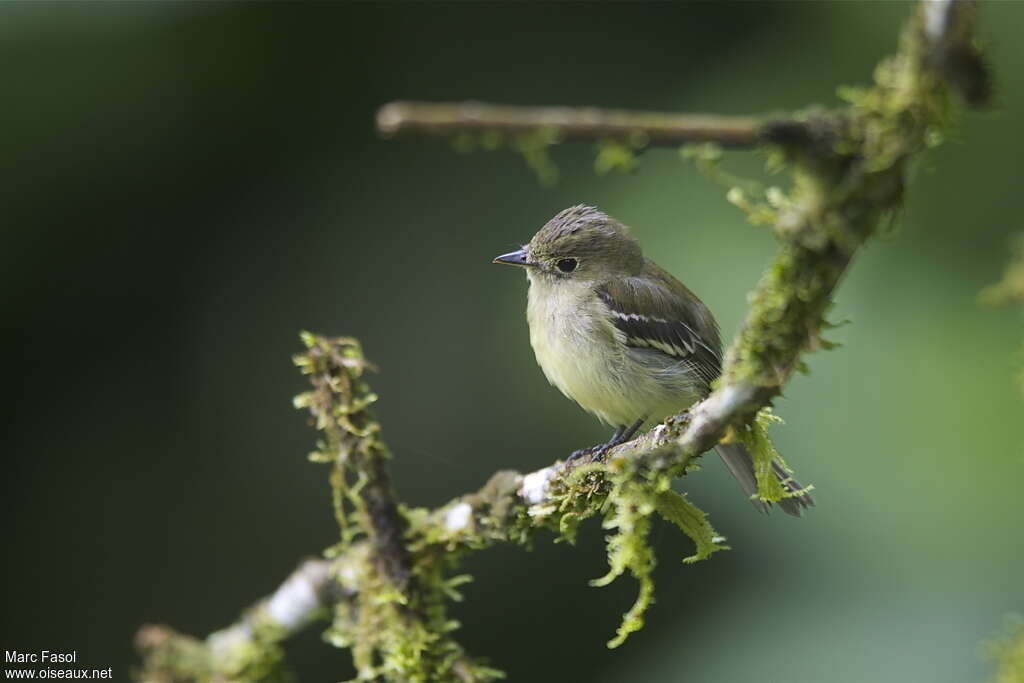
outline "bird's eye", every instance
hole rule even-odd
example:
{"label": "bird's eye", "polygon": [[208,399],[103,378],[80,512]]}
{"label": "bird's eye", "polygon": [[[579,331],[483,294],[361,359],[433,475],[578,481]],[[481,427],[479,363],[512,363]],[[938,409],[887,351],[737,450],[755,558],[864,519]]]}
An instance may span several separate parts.
{"label": "bird's eye", "polygon": [[563,259],[559,259],[556,263],[556,267],[561,271],[565,273],[573,272],[577,267],[578,263],[576,259],[572,258],[565,258]]}

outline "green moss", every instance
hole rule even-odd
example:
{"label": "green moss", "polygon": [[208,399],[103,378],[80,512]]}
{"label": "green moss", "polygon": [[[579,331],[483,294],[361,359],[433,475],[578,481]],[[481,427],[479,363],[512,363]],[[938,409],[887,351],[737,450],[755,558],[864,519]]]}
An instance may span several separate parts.
{"label": "green moss", "polygon": [[523,156],[528,166],[533,170],[541,184],[549,187],[555,185],[559,178],[559,170],[550,157],[548,149],[561,141],[562,134],[559,129],[552,127],[543,127],[531,132],[518,135],[511,141],[511,147]]}
{"label": "green moss", "polygon": [[144,665],[141,671],[136,674],[135,679],[156,683],[171,683],[175,681],[189,681],[204,682],[213,680],[214,662],[212,654],[207,645],[198,639],[178,633],[165,626],[148,625],[141,629],[136,638],[136,645],[145,657]]}
{"label": "green moss", "polygon": [[[1017,235],[1014,239],[1012,245],[1013,255],[1006,267],[1001,281],[985,288],[979,294],[979,300],[982,304],[992,306],[1003,306],[1015,303],[1024,305],[1024,235]],[[1020,388],[1024,392],[1024,364],[1020,364],[1017,373],[1017,381]],[[1019,354],[1019,358],[1024,358],[1024,348]]]}
{"label": "green moss", "polygon": [[[679,147],[680,158],[689,163],[693,164],[702,175],[714,182],[729,189],[727,196],[732,195],[731,202],[741,205],[752,198],[765,194],[764,184],[760,181],[738,175],[725,169],[722,164],[724,152],[720,145],[709,142],[696,144],[685,144]],[[751,221],[760,224],[761,220],[755,220],[752,214]],[[756,202],[750,205],[751,209],[755,206]]]}
{"label": "green moss", "polygon": [[639,166],[637,152],[642,146],[634,146],[615,139],[600,141],[594,164],[594,170],[599,175],[604,175],[614,171],[628,173],[635,171]]}
{"label": "green moss", "polygon": [[447,601],[462,599],[457,587],[470,579],[466,575],[448,576],[447,572],[458,556],[428,545],[420,548],[413,566],[417,592],[408,598],[394,589],[381,572],[376,571],[368,551],[358,560],[342,565],[344,576],[338,578],[357,590],[335,605],[332,626],[325,635],[330,644],[351,650],[357,674],[355,681],[413,681],[421,683],[446,682],[479,681],[495,680],[503,676],[500,672],[469,656],[451,636],[459,625],[447,616]]}
{"label": "green moss", "polygon": [[521,475],[517,472],[509,470],[497,471],[478,492],[464,497],[463,502],[468,503],[475,512],[474,519],[477,533],[484,537],[510,541],[519,544],[528,544],[532,529],[525,529],[515,523],[521,511],[515,503],[517,491],[520,485]]}
{"label": "green moss", "polygon": [[983,644],[982,652],[984,656],[996,665],[996,671],[990,683],[1024,683],[1024,618],[1017,616],[1012,616],[1007,618],[1005,626],[1002,633]]}
{"label": "green moss", "polygon": [[1017,235],[1012,242],[1012,256],[1005,269],[1002,279],[997,283],[983,289],[979,295],[980,302],[986,305],[995,306],[1001,306],[1013,303],[1024,303],[1024,235]]}
{"label": "green moss", "polygon": [[[656,511],[667,521],[675,525],[695,543],[695,553],[682,559],[687,564],[706,559],[716,551],[729,549],[729,545],[724,545],[725,537],[718,534],[710,524],[706,514],[682,495],[668,488],[656,493],[654,501]],[[667,486],[667,477],[664,484]]]}
{"label": "green moss", "polygon": [[786,472],[791,472],[782,456],[775,448],[768,435],[769,425],[781,423],[781,418],[775,416],[770,408],[763,408],[752,422],[734,431],[735,437],[744,444],[752,456],[759,497],[764,501],[775,503],[785,498],[798,497],[810,491],[814,487],[809,487],[796,491],[787,491],[774,473],[773,463],[778,463]]}
{"label": "green moss", "polygon": [[286,683],[296,680],[284,664],[284,655],[280,642],[284,636],[283,631],[260,612],[262,607],[258,606],[247,617],[240,634],[226,633],[213,633],[205,642],[161,626],[147,626],[142,629],[137,638],[138,647],[146,656],[144,668],[136,677],[150,683],[171,683],[181,681],[191,681],[199,683],[244,683],[252,681],[264,681],[270,683]]}
{"label": "green moss", "polygon": [[[397,507],[382,463],[390,454],[380,435],[380,425],[369,410],[377,398],[363,378],[371,367],[355,338],[327,338],[303,332],[306,352],[295,357],[296,364],[310,379],[313,389],[295,398],[296,407],[308,409],[323,437],[309,459],[331,465],[332,499],[341,534],[340,542],[327,555],[345,555],[335,567],[335,582],[350,589],[349,595],[336,603],[327,640],[333,644],[351,649],[358,681],[399,681],[440,683],[469,680],[486,681],[500,677],[500,673],[469,657],[451,635],[458,625],[447,616],[447,602],[460,598],[455,587],[468,580],[467,575],[450,576],[466,548],[482,545],[477,528],[451,531],[428,510]],[[480,524],[501,528],[508,509],[502,509],[498,499],[509,491],[509,476],[497,476],[479,495],[478,505],[488,509]]]}
{"label": "green moss", "polygon": [[590,581],[593,586],[606,586],[627,571],[639,582],[639,592],[636,601],[624,615],[615,637],[607,643],[609,648],[615,648],[622,644],[630,634],[642,628],[644,613],[653,601],[654,593],[653,571],[656,563],[655,556],[648,542],[651,523],[650,516],[655,507],[649,486],[629,475],[616,476],[609,498],[609,503],[603,524],[604,529],[614,532],[608,535],[606,541],[609,570],[603,577]]}
{"label": "green moss", "polygon": [[586,463],[563,471],[553,484],[549,495],[551,515],[547,521],[549,527],[558,534],[558,539],[571,544],[575,542],[579,525],[585,520],[598,514],[604,506],[612,485],[606,476],[607,467],[600,463]]}
{"label": "green moss", "polygon": [[[286,634],[280,626],[260,611],[248,620],[251,634],[249,638],[219,654],[215,662],[213,680],[282,682],[295,680],[292,674],[284,665],[284,652],[280,645]],[[215,638],[217,634],[213,634],[207,642]]]}
{"label": "green moss", "polygon": [[305,353],[296,355],[293,360],[302,373],[308,376],[313,386],[313,390],[297,395],[293,401],[295,408],[308,410],[316,428],[323,436],[316,444],[316,450],[308,456],[311,461],[330,465],[332,469],[329,479],[335,516],[339,525],[342,545],[346,545],[369,532],[368,512],[360,492],[366,482],[367,472],[355,462],[360,458],[386,458],[386,447],[379,438],[380,426],[367,409],[378,399],[363,379],[364,372],[373,367],[365,358],[358,340],[351,338],[330,338],[303,332],[301,338],[307,349]]}
{"label": "green moss", "polygon": [[774,165],[785,165],[792,173],[792,184],[786,193],[776,190],[774,199],[760,203],[739,190],[729,196],[757,222],[772,220],[783,245],[774,264],[767,270],[752,297],[750,315],[738,341],[731,347],[723,373],[725,382],[750,382],[760,387],[777,388],[800,366],[800,353],[829,346],[820,340],[832,292],[854,251],[870,236],[901,201],[907,164],[912,155],[945,139],[954,111],[946,89],[926,64],[919,20],[914,20],[903,33],[900,53],[878,64],[873,88],[842,88],[839,95],[851,104],[843,119],[842,135],[835,140],[831,155],[812,154],[798,147],[775,150]]}
{"label": "green moss", "polygon": [[[592,586],[604,587],[628,571],[639,583],[638,596],[631,608],[626,612],[614,638],[607,643],[609,648],[617,648],[634,632],[643,627],[645,610],[654,602],[653,572],[657,560],[648,540],[654,511],[675,525],[695,542],[696,552],[682,561],[690,563],[709,557],[713,552],[727,548],[723,543],[724,539],[709,524],[706,514],[681,495],[671,490],[669,477],[651,468],[642,467],[636,460],[619,458],[601,466],[592,466],[578,481],[588,482],[589,490],[600,498],[586,498],[588,507],[581,512],[576,505],[574,513],[580,516],[594,514],[598,507],[592,504],[599,500],[604,511],[603,528],[609,531],[606,541],[609,570],[605,575],[591,582]],[[566,493],[567,497],[587,494]]]}
{"label": "green moss", "polygon": [[467,154],[480,150],[491,152],[505,149],[509,149],[522,156],[529,168],[535,173],[539,183],[549,187],[558,183],[560,170],[550,157],[549,148],[562,141],[562,132],[556,127],[549,126],[516,135],[506,135],[499,131],[492,130],[475,133],[461,133],[452,137],[452,146],[458,153]]}

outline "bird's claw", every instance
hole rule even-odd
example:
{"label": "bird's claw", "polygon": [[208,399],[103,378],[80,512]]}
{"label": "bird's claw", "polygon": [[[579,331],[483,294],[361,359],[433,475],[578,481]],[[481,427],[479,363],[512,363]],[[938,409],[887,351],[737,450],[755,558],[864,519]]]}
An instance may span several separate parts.
{"label": "bird's claw", "polygon": [[668,424],[674,426],[683,426],[688,424],[692,418],[692,413],[688,410],[680,414],[671,417],[665,422]]}
{"label": "bird's claw", "polygon": [[640,417],[631,427],[621,426],[616,429],[610,440],[605,443],[595,445],[591,447],[574,451],[566,461],[567,464],[572,463],[581,458],[589,456],[589,462],[598,462],[602,460],[608,450],[621,444],[632,438],[643,423],[647,417]]}
{"label": "bird's claw", "polygon": [[604,443],[590,447],[576,450],[567,458],[566,463],[573,462],[581,458],[592,455],[604,447]]}
{"label": "bird's claw", "polygon": [[601,461],[608,450],[616,444],[610,443],[605,443],[574,451],[566,460],[566,463],[574,466],[579,462],[584,461],[593,463]]}

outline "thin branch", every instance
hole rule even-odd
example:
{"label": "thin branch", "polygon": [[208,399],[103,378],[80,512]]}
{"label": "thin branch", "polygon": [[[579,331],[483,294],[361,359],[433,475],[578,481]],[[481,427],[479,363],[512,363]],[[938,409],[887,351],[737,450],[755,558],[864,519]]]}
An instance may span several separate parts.
{"label": "thin branch", "polygon": [[335,581],[336,571],[328,560],[312,559],[304,562],[288,577],[272,595],[260,601],[246,612],[235,624],[212,634],[204,642],[161,625],[144,625],[136,635],[136,647],[145,656],[146,666],[138,678],[147,683],[172,683],[203,680],[256,680],[260,674],[273,670],[281,657],[279,643],[293,636],[315,621],[317,616],[325,613],[325,608],[350,591]]}
{"label": "thin branch", "polygon": [[629,140],[639,146],[677,146],[688,143],[712,142],[727,148],[750,148],[766,143],[792,143],[810,140],[822,140],[830,135],[834,121],[804,120],[793,118],[763,119],[750,117],[618,110],[589,107],[533,107],[489,104],[477,102],[439,103],[396,101],[382,106],[377,113],[377,129],[382,135],[391,136],[409,133],[440,135],[496,133],[508,136],[518,136],[544,131],[553,132],[557,138],[572,141]]}
{"label": "thin branch", "polygon": [[312,559],[304,562],[283,582],[275,592],[230,628],[213,634],[210,639],[211,648],[216,652],[226,652],[231,648],[242,646],[254,640],[258,622],[269,622],[279,628],[281,637],[285,638],[302,630],[313,618],[317,610],[348,592],[338,584],[334,583],[330,563],[320,559]]}
{"label": "thin branch", "polygon": [[364,408],[376,399],[359,379],[372,366],[363,356],[359,342],[350,338],[325,338],[303,333],[309,350],[295,360],[309,377],[314,390],[307,395],[309,409],[318,427],[324,431],[327,440],[322,459],[332,460],[336,468],[334,485],[339,496],[349,493],[353,489],[345,483],[345,471],[352,470],[359,472],[360,478],[357,494],[362,503],[364,519],[358,520],[371,541],[375,565],[400,593],[407,594],[411,589],[412,571],[410,555],[403,540],[407,524],[400,514],[386,464],[387,450],[380,438],[380,425]]}
{"label": "thin branch", "polygon": [[[350,545],[332,560],[308,559],[285,580],[275,592],[245,612],[237,622],[210,635],[204,642],[161,625],[143,625],[136,637],[136,647],[145,657],[147,666],[140,679],[154,683],[180,683],[219,676],[230,681],[237,672],[269,668],[278,644],[319,620],[329,618],[329,610],[341,601],[354,599],[362,588],[357,568],[371,549],[367,540]],[[448,552],[508,540],[510,520],[525,517],[535,529],[546,525],[551,515],[552,496],[566,469],[563,461],[526,474],[506,470],[496,473],[479,491],[461,496],[430,512],[419,531],[434,537]],[[699,452],[705,443],[716,444],[718,431],[725,428],[741,406],[747,406],[751,398],[738,391],[722,389],[692,409],[687,419],[677,418],[611,450],[609,458],[647,458],[674,452],[680,442],[679,425],[688,425],[683,438],[687,452]],[[459,662],[454,668],[462,681],[474,680]],[[505,511],[495,518],[497,508]]]}

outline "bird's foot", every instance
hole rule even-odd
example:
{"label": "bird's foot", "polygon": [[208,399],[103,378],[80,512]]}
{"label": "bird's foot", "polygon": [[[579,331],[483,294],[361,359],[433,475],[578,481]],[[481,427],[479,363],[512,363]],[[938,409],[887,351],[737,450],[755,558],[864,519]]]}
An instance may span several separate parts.
{"label": "bird's foot", "polygon": [[590,457],[590,462],[598,462],[602,461],[606,452],[614,446],[619,445],[619,443],[612,443],[610,442],[602,445],[596,448]]}
{"label": "bird's foot", "polygon": [[633,437],[645,420],[645,417],[642,417],[630,426],[621,426],[616,429],[609,441],[587,448],[574,451],[565,462],[572,463],[581,458],[589,456],[589,462],[597,462],[601,461],[608,450],[612,448],[628,441]]}
{"label": "bird's foot", "polygon": [[629,439],[623,434],[618,434],[606,443],[596,445],[588,449],[584,449],[581,451],[576,451],[582,455],[589,455],[589,462],[601,462],[608,450],[625,442]]}
{"label": "bird's foot", "polygon": [[572,463],[579,459],[587,456],[591,456],[602,449],[606,447],[606,444],[599,444],[587,448],[579,449],[571,453],[569,457],[566,460],[567,463]]}
{"label": "bird's foot", "polygon": [[665,422],[671,426],[685,426],[691,421],[692,415],[689,410],[671,417]]}

